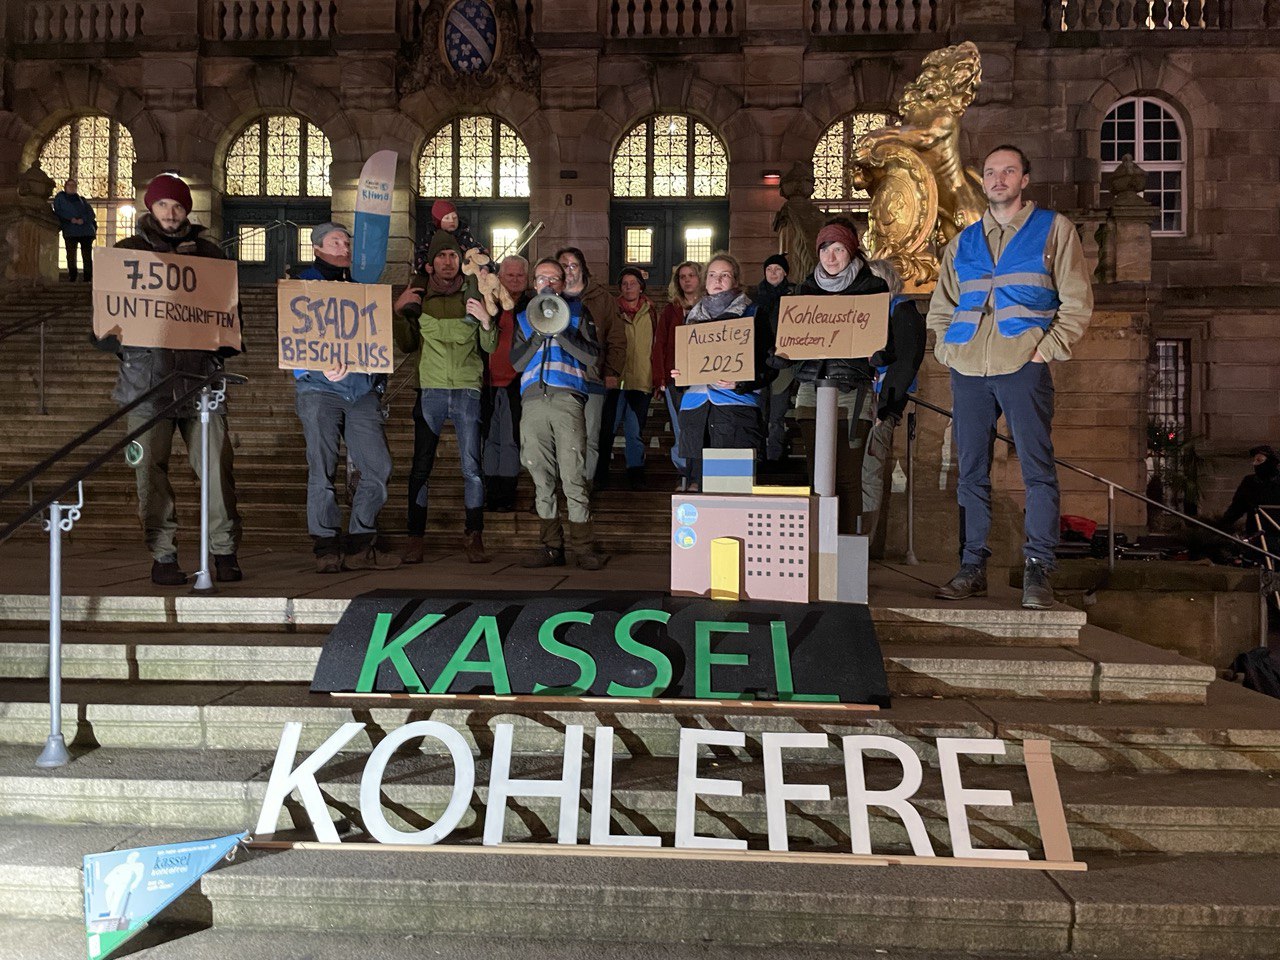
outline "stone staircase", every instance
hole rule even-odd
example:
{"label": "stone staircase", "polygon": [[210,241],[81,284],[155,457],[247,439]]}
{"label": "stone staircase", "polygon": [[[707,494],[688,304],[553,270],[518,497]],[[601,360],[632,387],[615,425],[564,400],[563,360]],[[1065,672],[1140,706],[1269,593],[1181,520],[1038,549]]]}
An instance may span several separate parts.
{"label": "stone staircase", "polygon": [[[118,368],[115,358],[90,346],[91,308],[89,287],[65,285],[12,293],[0,303],[0,330],[47,310],[57,311],[46,332],[46,416],[37,415],[38,335],[34,330],[8,340],[0,359],[0,485],[16,477],[117,408],[109,397]],[[248,384],[231,388],[230,423],[235,459],[235,477],[246,546],[295,546],[307,543],[305,443],[294,409],[293,378],[277,368],[275,286],[249,286],[240,290],[247,352],[229,361],[227,370],[249,377]],[[669,457],[671,438],[665,409],[656,403],[647,430],[650,490],[638,493],[615,488],[596,495],[595,508],[599,539],[609,552],[665,552],[668,536],[669,496],[678,479]],[[120,458],[108,464],[86,483],[87,508],[74,536],[86,539],[139,537],[133,472]],[[403,385],[406,369],[393,380],[394,397],[386,430],[394,465],[389,499],[379,521],[383,531],[394,536],[403,533],[407,477],[413,449],[412,391]],[[428,536],[434,543],[461,544],[463,507],[457,448],[451,424],[442,438],[432,482]],[[537,544],[538,522],[532,510],[532,486],[526,474],[521,473],[516,512],[486,516],[486,539],[491,548],[527,548]],[[192,551],[198,538],[198,487],[182,455],[175,452],[171,475],[178,502],[182,541]],[[73,461],[62,477],[125,434],[121,423],[83,456]],[[621,450],[614,458],[615,477],[622,476]]]}
{"label": "stone staircase", "polygon": [[[314,749],[343,722],[363,721],[366,730],[319,773],[324,796],[345,840],[363,839],[356,798],[367,751],[388,732],[411,720],[435,719],[457,728],[479,755],[476,796],[449,849],[414,853],[255,852],[212,874],[180,901],[150,942],[187,934],[141,955],[263,957],[414,956],[663,958],[894,957],[940,960],[963,956],[1182,958],[1275,957],[1280,949],[1280,712],[1273,701],[1215,679],[1211,668],[1094,627],[1070,607],[1023,612],[1008,592],[940,609],[919,568],[877,567],[872,608],[894,696],[892,708],[876,713],[630,704],[532,705],[494,700],[391,700],[311,695],[306,686],[327,630],[354,594],[430,580],[441,589],[519,583],[527,589],[661,589],[664,564],[641,554],[597,574],[571,573],[528,584],[503,560],[474,569],[443,555],[419,571],[356,575],[329,589],[299,580],[306,554],[277,553],[270,573],[208,597],[100,585],[67,598],[64,724],[76,759],[62,770],[40,771],[32,763],[47,732],[42,621],[48,603],[35,586],[35,545],[10,544],[0,558],[9,592],[0,601],[0,746],[0,944],[27,937],[25,957],[66,956],[83,948],[78,860],[86,852],[219,835],[253,827],[284,722],[303,722],[302,752]],[[1050,738],[1071,837],[1086,873],[872,867],[506,854],[477,850],[494,724],[515,724],[515,777],[559,776],[566,723],[615,728],[614,832],[658,834],[672,844],[677,731],[686,726],[744,731],[747,749],[707,751],[698,775],[743,780],[743,795],[699,800],[697,831],[767,845],[759,735],[767,731],[886,734],[904,740],[926,760],[924,784],[915,802],[939,853],[951,846],[933,744],[937,737],[1002,738],[1011,752],[965,767],[967,785],[1011,790],[1014,806],[972,808],[975,844],[1036,849],[1040,841],[1020,752],[1023,738]],[[842,762],[835,748],[787,761],[789,781],[830,784],[832,801],[794,804],[789,819],[792,849],[817,853],[850,849]],[[394,827],[421,829],[443,810],[451,780],[439,757],[411,751],[396,755],[383,782],[383,807]],[[554,841],[556,802],[528,797],[508,806],[507,839]],[[876,852],[905,851],[906,835],[895,815],[874,809],[871,834]],[[71,577],[123,563],[123,546],[71,557]],[[310,838],[300,805],[283,813],[276,836]],[[895,764],[871,760],[868,786],[887,788],[901,776]]]}

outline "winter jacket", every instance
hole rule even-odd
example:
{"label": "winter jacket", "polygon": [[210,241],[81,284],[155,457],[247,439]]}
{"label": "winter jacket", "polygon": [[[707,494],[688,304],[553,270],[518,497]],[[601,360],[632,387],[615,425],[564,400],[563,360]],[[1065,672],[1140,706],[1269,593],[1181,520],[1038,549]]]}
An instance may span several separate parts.
{"label": "winter jacket", "polygon": [[501,311],[496,321],[499,331],[497,347],[488,355],[485,382],[487,386],[504,387],[509,386],[520,374],[511,364],[510,357],[517,321],[517,316],[526,309],[532,295],[526,292],[518,298],[514,309]]}
{"label": "winter jacket", "polygon": [[605,377],[620,377],[626,361],[627,338],[614,297],[605,287],[595,281],[589,281],[580,297],[595,328],[596,336],[602,352],[602,358],[598,368],[601,381]]}
{"label": "winter jacket", "polygon": [[908,297],[894,297],[890,307],[888,338],[885,347],[870,358],[870,364],[882,371],[876,409],[876,418],[881,420],[890,419],[896,423],[903,415],[925,351],[927,330],[924,319],[913,300]]}
{"label": "winter jacket", "polygon": [[[875,372],[868,358],[838,358],[822,360],[802,360],[793,365],[796,380],[801,383],[811,383],[821,379],[834,380],[841,391],[847,393],[863,385],[869,386],[874,380]],[[886,293],[889,289],[886,283],[872,272],[865,260],[861,260],[861,266],[847,287],[839,291],[827,291],[820,287],[812,273],[794,291],[794,296],[844,296]]]}
{"label": "winter jacket", "polygon": [[[318,392],[334,393],[349,402],[354,402],[371,392],[384,393],[388,375],[350,372],[339,381],[330,381],[323,372],[311,370],[293,370],[297,393]],[[313,264],[303,269],[291,271],[291,278],[301,280],[317,280],[331,282],[352,282],[349,267],[339,267],[317,258]]]}
{"label": "winter jacket", "polygon": [[653,354],[653,384],[655,389],[663,389],[670,386],[670,371],[675,365],[675,329],[684,324],[687,310],[679,301],[670,301],[662,309],[657,324]]}
{"label": "winter jacket", "polygon": [[755,379],[737,382],[733,388],[723,388],[710,384],[697,384],[687,387],[681,399],[681,410],[693,409],[709,401],[715,406],[759,406],[762,400],[760,392],[773,376],[766,363],[771,342],[753,303],[745,293],[739,293],[726,310],[716,316],[702,316],[707,299],[700,300],[686,317],[686,324],[715,321],[741,317],[755,317],[754,333],[755,349]]}
{"label": "winter jacket", "polygon": [[570,310],[570,321],[565,330],[553,337],[546,337],[535,332],[524,309],[518,314],[510,354],[511,365],[521,374],[521,395],[527,401],[559,392],[566,392],[585,398],[591,383],[591,372],[598,362],[599,348],[584,327],[584,308],[579,298],[565,298]]}
{"label": "winter jacket", "polygon": [[412,318],[404,313],[397,313],[394,322],[395,341],[407,353],[418,352],[417,367],[420,389],[480,389],[483,381],[484,363],[481,352],[492,353],[498,342],[498,326],[492,323],[486,331],[466,313],[466,285],[452,295],[432,292],[429,287],[423,299],[420,316]]}
{"label": "winter jacket", "polygon": [[642,296],[636,312],[628,317],[619,300],[619,314],[628,343],[628,351],[620,385],[622,389],[649,393],[653,391],[656,382],[654,375],[655,359],[657,355],[657,327],[658,319],[656,305],[647,297]]}
{"label": "winter jacket", "polygon": [[[53,199],[53,209],[61,224],[61,231],[64,237],[76,239],[96,237],[97,228],[96,216],[90,203],[80,194],[72,195],[60,190]],[[79,224],[71,222],[75,219],[80,219],[84,222]]]}
{"label": "winter jacket", "polygon": [[[178,372],[204,377],[223,369],[224,359],[240,352],[229,347],[209,351],[123,346],[117,337],[97,338],[91,334],[91,340],[98,349],[117,355],[120,361],[119,376],[111,398],[123,406],[141,397],[173,373]],[[220,247],[202,235],[207,228],[189,222],[180,234],[173,237],[164,233],[149,212],[138,217],[136,234],[117,243],[115,248],[150,251],[157,253],[225,259]],[[170,399],[176,399],[191,388],[192,383],[178,382],[171,398],[152,399],[135,408],[135,413],[151,417],[160,412]],[[197,416],[198,399],[193,397],[172,413],[174,419]],[[225,403],[215,408],[215,412],[225,413]]]}

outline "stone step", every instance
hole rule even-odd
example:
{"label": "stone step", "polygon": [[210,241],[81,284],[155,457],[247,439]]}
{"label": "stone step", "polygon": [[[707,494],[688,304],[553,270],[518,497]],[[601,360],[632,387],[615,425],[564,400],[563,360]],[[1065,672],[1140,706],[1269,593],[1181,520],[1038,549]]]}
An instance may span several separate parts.
{"label": "stone step", "polygon": [[[39,770],[28,747],[0,746],[0,790],[5,820],[36,824],[147,825],[222,834],[255,828],[274,758],[270,751],[197,751],[97,748],[77,755],[67,767]],[[1163,774],[1060,772],[1058,780],[1076,858],[1088,852],[1280,854],[1280,778],[1273,774],[1184,772]],[[632,757],[613,763],[612,832],[660,836],[669,847],[674,839],[676,760]],[[812,750],[787,756],[787,781],[828,785],[832,800],[801,803],[787,822],[792,845],[813,851],[849,851],[847,791],[840,753],[833,746],[825,762],[810,762]],[[753,849],[768,848],[768,828],[760,763],[720,759],[701,764],[699,776],[743,782],[742,797],[700,797],[695,829],[702,835],[747,840]],[[383,810],[394,829],[409,831],[440,817],[449,801],[454,775],[446,756],[398,754],[388,766],[382,785]],[[976,845],[1038,850],[1040,835],[1024,769],[1012,765],[974,764],[964,770],[967,788],[1009,790],[1013,807],[979,806],[971,814]],[[367,755],[343,753],[322,768],[317,777],[333,818],[346,841],[369,841],[353,812],[359,808],[359,784]],[[512,841],[555,842],[559,801],[529,796],[508,807],[504,837]],[[938,771],[930,769],[913,799],[938,854],[949,855],[951,843]],[[910,845],[898,815],[879,807],[871,809],[871,841],[876,852],[910,853]],[[485,754],[476,763],[476,797],[451,841],[475,840],[482,830],[490,767]],[[866,759],[866,783],[870,789],[890,790],[902,780],[897,761]],[[559,777],[560,758],[524,757],[513,761],[512,774],[521,778]],[[277,838],[315,839],[306,819],[291,802],[276,824]],[[587,741],[578,839],[588,843],[592,802],[590,745]]]}
{"label": "stone step", "polygon": [[[1280,876],[1274,856],[1203,855],[1129,857],[1096,855],[1088,872],[1053,874],[998,869],[968,870],[774,862],[752,863],[646,858],[630,855],[566,857],[552,854],[430,849],[415,853],[298,851],[246,854],[205,876],[199,887],[208,904],[191,897],[171,915],[171,922],[187,920],[197,906],[211,907],[212,925],[223,936],[267,931],[296,934],[477,936],[515,943],[561,940],[568,931],[581,940],[662,946],[644,955],[657,958],[701,942],[787,951],[814,949],[937,950],[1154,960],[1257,958],[1280,956]],[[5,827],[0,848],[0,898],[10,919],[77,918],[82,910],[79,862],[84,853],[187,839],[172,832],[131,828]]]}
{"label": "stone step", "polygon": [[[1100,643],[1096,637],[1080,648],[1034,648],[884,643],[882,647],[891,691],[896,696],[975,696],[1062,700],[1203,703],[1206,688],[1215,676],[1212,668],[1102,630],[1097,633],[1114,639]],[[323,634],[293,635],[216,632],[200,638],[190,632],[130,634],[70,632],[65,636],[62,674],[66,679],[198,682],[310,682],[324,643]],[[13,678],[47,677],[47,634],[29,630],[0,632],[0,674]],[[1116,643],[1127,645],[1128,660],[1107,660]]]}
{"label": "stone step", "polygon": [[[876,712],[740,703],[696,705],[614,701],[548,706],[518,700],[433,698],[390,699],[312,694],[303,685],[92,681],[64,682],[62,721],[69,744],[102,746],[274,750],[285,722],[303,722],[302,748],[314,749],[345,721],[375,725],[352,741],[353,749],[370,749],[369,737],[428,715],[458,727],[471,742],[487,743],[494,723],[514,723],[516,753],[558,755],[563,749],[562,724],[609,725],[619,729],[618,752],[631,755],[676,756],[681,726],[710,726],[757,735],[762,732],[825,732],[832,736],[877,732],[905,740],[927,757],[937,736],[996,737],[1009,741],[1009,753],[998,762],[1020,764],[1022,739],[1049,739],[1059,769],[1156,772],[1182,770],[1275,771],[1280,743],[1280,715],[1271,699],[1218,680],[1209,686],[1205,705],[1125,703],[1079,703],[1006,699],[895,698],[892,708]],[[0,743],[38,747],[48,735],[47,683],[35,680],[0,683]]]}

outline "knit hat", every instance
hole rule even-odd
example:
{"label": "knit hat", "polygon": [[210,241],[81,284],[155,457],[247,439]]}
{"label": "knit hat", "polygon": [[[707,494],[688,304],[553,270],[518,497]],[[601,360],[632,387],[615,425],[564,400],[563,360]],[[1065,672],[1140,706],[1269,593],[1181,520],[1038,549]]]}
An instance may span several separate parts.
{"label": "knit hat", "polygon": [[647,287],[647,274],[639,268],[634,266],[626,266],[619,272],[619,284],[621,284],[622,279],[627,276],[632,276],[636,278],[640,284],[642,293]]}
{"label": "knit hat", "polygon": [[461,259],[462,251],[455,237],[449,232],[439,228],[433,235],[428,247],[426,259],[426,263],[432,263],[438,254],[446,250],[453,250]]}
{"label": "knit hat", "polygon": [[340,231],[346,234],[350,240],[351,235],[351,231],[343,225],[335,222],[330,221],[314,226],[311,231],[311,242],[314,247],[320,247],[327,236],[336,231]]}
{"label": "knit hat", "polygon": [[828,244],[837,242],[843,244],[852,256],[859,250],[859,243],[857,235],[854,229],[842,223],[830,223],[821,228],[817,236],[816,246],[819,252]]}
{"label": "knit hat", "polygon": [[164,199],[175,201],[179,204],[189,213],[192,208],[192,196],[189,188],[185,182],[175,175],[162,173],[151,180],[145,193],[144,203],[148,211],[158,201]]}
{"label": "knit hat", "polygon": [[440,199],[434,202],[431,209],[431,214],[434,225],[438,228],[441,227],[443,218],[451,213],[456,214],[458,209],[451,201]]}
{"label": "knit hat", "polygon": [[790,272],[789,262],[784,254],[779,253],[769,257],[764,261],[763,270],[767,271],[768,267],[772,265],[776,265],[781,267],[786,275]]}

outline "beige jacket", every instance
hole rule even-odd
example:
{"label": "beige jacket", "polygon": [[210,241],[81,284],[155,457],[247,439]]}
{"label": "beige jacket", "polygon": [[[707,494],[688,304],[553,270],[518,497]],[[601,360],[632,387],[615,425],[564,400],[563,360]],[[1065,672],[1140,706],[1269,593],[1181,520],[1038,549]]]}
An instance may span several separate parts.
{"label": "beige jacket", "polygon": [[[959,285],[954,264],[956,241],[951,242],[944,251],[939,278],[930,303],[926,324],[936,335],[934,354],[940,363],[965,376],[994,376],[1013,373],[1030,361],[1038,350],[1043,360],[1058,361],[1070,359],[1073,345],[1084,335],[1093,311],[1092,283],[1075,227],[1066,217],[1056,214],[1046,245],[1044,259],[1046,268],[1051,272],[1061,305],[1047,330],[1032,329],[1012,338],[1000,335],[994,319],[994,305],[988,301],[973,338],[966,344],[948,344],[943,341],[959,299]],[[1028,201],[1006,226],[1001,226],[988,211],[980,221],[993,259],[997,263],[1009,241],[1026,222],[1035,205]]]}

